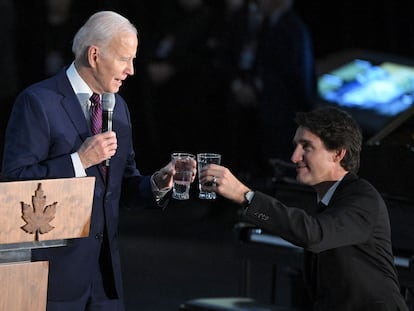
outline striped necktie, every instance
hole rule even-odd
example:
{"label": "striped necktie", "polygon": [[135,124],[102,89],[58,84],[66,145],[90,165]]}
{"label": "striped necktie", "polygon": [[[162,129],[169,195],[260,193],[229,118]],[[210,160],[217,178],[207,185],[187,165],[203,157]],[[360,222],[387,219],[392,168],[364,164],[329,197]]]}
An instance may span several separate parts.
{"label": "striped necktie", "polygon": [[91,104],[92,102],[91,109],[91,113],[90,120],[92,133],[95,135],[102,132],[102,106],[99,94],[93,93],[91,97],[90,98]]}
{"label": "striped necktie", "polygon": [[[91,130],[94,136],[95,135],[102,132],[102,107],[101,100],[99,94],[93,93],[91,97],[90,98],[91,104],[92,102],[91,109],[91,117],[90,115]],[[106,180],[107,174],[107,168],[104,164],[100,164],[102,165],[99,165],[102,171],[105,180]]]}

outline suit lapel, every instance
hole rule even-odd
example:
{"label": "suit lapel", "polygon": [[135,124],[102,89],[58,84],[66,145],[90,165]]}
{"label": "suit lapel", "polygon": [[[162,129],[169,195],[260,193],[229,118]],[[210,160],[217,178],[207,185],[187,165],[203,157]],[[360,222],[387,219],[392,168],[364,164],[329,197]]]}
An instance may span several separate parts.
{"label": "suit lapel", "polygon": [[57,85],[58,89],[61,93],[63,97],[62,100],[62,106],[72,121],[73,125],[76,129],[80,135],[83,141],[92,134],[87,121],[81,107],[78,99],[72,88],[68,79],[66,75],[66,67],[58,74]]}
{"label": "suit lapel", "polygon": [[341,182],[340,182],[331,199],[330,202],[333,202],[335,199],[338,193],[340,193],[342,188],[352,182],[359,178],[358,177],[357,175],[351,172],[348,172],[343,178]]}
{"label": "suit lapel", "polygon": [[[61,104],[63,108],[71,120],[74,127],[79,134],[83,142],[92,135],[91,130],[83,112],[80,104],[78,98],[74,92],[66,75],[66,67],[57,75],[57,87],[62,95],[62,99]],[[95,167],[98,172],[96,175],[100,175],[103,181],[104,177],[102,171],[98,165]]]}

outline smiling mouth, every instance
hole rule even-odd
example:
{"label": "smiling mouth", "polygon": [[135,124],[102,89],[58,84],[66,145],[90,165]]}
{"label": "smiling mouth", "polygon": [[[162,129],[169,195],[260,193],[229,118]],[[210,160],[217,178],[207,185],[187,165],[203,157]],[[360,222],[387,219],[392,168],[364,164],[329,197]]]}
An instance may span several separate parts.
{"label": "smiling mouth", "polygon": [[306,169],[308,167],[304,164],[300,164],[302,165],[297,165],[296,168],[296,170]]}

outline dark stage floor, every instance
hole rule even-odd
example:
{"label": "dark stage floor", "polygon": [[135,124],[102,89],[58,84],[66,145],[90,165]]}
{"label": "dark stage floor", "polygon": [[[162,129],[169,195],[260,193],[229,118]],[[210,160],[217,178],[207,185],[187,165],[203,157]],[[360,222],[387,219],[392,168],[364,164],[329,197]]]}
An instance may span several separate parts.
{"label": "dark stage floor", "polygon": [[165,211],[125,209],[121,211],[120,231],[121,243],[121,254],[123,263],[126,305],[127,311],[165,311],[178,310],[179,304],[189,299],[199,297],[234,296],[238,294],[238,281],[241,263],[236,257],[235,251],[236,243],[235,234],[233,228],[237,211],[234,207],[223,208],[223,202],[207,202],[195,199],[187,202],[180,202],[174,201]]}

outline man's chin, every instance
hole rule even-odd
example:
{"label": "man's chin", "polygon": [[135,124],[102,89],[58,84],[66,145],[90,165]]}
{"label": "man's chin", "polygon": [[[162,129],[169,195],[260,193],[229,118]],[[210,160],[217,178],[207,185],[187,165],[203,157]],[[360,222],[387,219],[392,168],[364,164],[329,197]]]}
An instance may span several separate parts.
{"label": "man's chin", "polygon": [[314,184],[314,182],[313,182],[307,178],[302,176],[297,175],[296,180],[298,183],[304,185],[309,186],[313,186]]}
{"label": "man's chin", "polygon": [[303,176],[303,174],[298,173],[296,177],[296,181],[301,184],[306,184],[306,178],[307,177]]}

